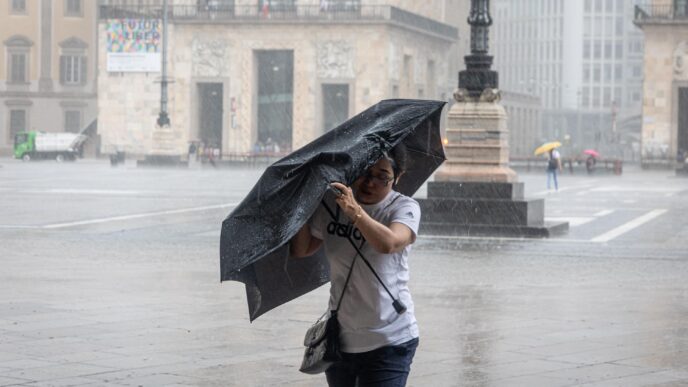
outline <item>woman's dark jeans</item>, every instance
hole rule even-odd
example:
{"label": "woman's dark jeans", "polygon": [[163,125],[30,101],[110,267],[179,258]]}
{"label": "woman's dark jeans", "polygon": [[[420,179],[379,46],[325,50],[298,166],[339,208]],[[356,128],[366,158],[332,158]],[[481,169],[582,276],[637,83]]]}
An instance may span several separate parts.
{"label": "woman's dark jeans", "polygon": [[342,353],[343,361],[336,363],[326,371],[327,380],[330,387],[405,387],[411,365],[419,340],[416,338],[399,345],[382,347],[369,352],[359,353]]}

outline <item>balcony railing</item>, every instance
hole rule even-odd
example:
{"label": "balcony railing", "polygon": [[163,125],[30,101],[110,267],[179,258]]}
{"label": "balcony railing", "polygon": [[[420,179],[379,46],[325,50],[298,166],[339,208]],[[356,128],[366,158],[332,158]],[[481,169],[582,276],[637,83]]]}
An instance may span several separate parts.
{"label": "balcony railing", "polygon": [[[325,8],[315,5],[293,5],[278,7],[272,7],[268,9],[254,6],[241,6],[227,5],[210,8],[184,5],[174,5],[168,6],[168,19],[173,22],[224,23],[270,23],[283,22],[306,23],[316,22],[321,23],[334,22],[379,21],[388,21],[405,27],[412,28],[431,33],[452,40],[458,38],[458,30],[450,25],[392,6],[384,5],[363,5],[355,1],[336,3]],[[100,7],[99,18],[104,19],[135,18],[162,18],[162,10],[160,6],[138,5],[104,5]]]}
{"label": "balcony railing", "polygon": [[678,4],[674,3],[660,4],[638,5],[635,6],[635,15],[634,22],[641,24],[651,22],[664,22],[677,21],[688,22],[688,2]]}

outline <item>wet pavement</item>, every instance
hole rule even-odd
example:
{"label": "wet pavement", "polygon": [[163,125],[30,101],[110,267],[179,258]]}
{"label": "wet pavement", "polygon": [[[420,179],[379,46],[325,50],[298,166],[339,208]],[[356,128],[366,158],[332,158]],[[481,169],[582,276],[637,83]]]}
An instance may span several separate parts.
{"label": "wet pavement", "polygon": [[[129,164],[112,169],[106,161],[79,160],[75,163],[36,162],[31,164],[0,158],[0,386],[323,386],[325,378],[298,373],[304,332],[326,307],[327,285],[250,323],[242,284],[219,282],[219,223],[243,197],[260,175],[257,169],[142,169]],[[526,197],[546,197],[546,218],[571,222],[570,233],[554,239],[536,240],[421,236],[411,258],[411,286],[422,336],[409,381],[410,386],[688,386],[688,179],[674,177],[668,172],[646,172],[627,167],[622,176],[562,176],[560,192],[546,192],[544,173],[519,174],[526,185]]]}

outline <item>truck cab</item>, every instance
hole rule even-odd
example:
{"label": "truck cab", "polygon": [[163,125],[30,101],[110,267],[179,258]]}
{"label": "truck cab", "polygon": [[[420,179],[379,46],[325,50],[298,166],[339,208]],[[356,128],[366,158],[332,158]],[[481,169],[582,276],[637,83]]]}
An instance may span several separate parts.
{"label": "truck cab", "polygon": [[14,141],[14,145],[13,149],[15,158],[25,160],[23,161],[28,161],[31,159],[31,155],[34,150],[35,138],[35,132],[20,132],[15,134]]}

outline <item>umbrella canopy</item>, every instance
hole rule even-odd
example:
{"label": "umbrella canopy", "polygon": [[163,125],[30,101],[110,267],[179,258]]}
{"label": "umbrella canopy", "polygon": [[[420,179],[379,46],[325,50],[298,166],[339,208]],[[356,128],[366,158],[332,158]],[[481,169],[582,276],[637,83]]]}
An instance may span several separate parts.
{"label": "umbrella canopy", "polygon": [[592,149],[588,149],[583,151],[584,154],[591,156],[595,158],[599,158],[600,157],[600,153]]}
{"label": "umbrella canopy", "polygon": [[558,141],[553,142],[544,143],[534,151],[534,155],[540,155],[550,151],[551,150],[560,147],[562,144]]}
{"label": "umbrella canopy", "polygon": [[289,259],[288,242],[308,220],[318,207],[332,182],[342,182],[349,185],[381,158],[384,152],[401,143],[406,146],[408,155],[406,170],[394,189],[410,197],[445,159],[440,134],[440,118],[444,102],[423,100],[397,100],[382,101],[268,167],[248,195],[223,222],[220,245],[221,281],[234,280],[245,284],[251,321],[268,311],[278,306],[329,282],[329,266],[321,249],[311,257]]}

